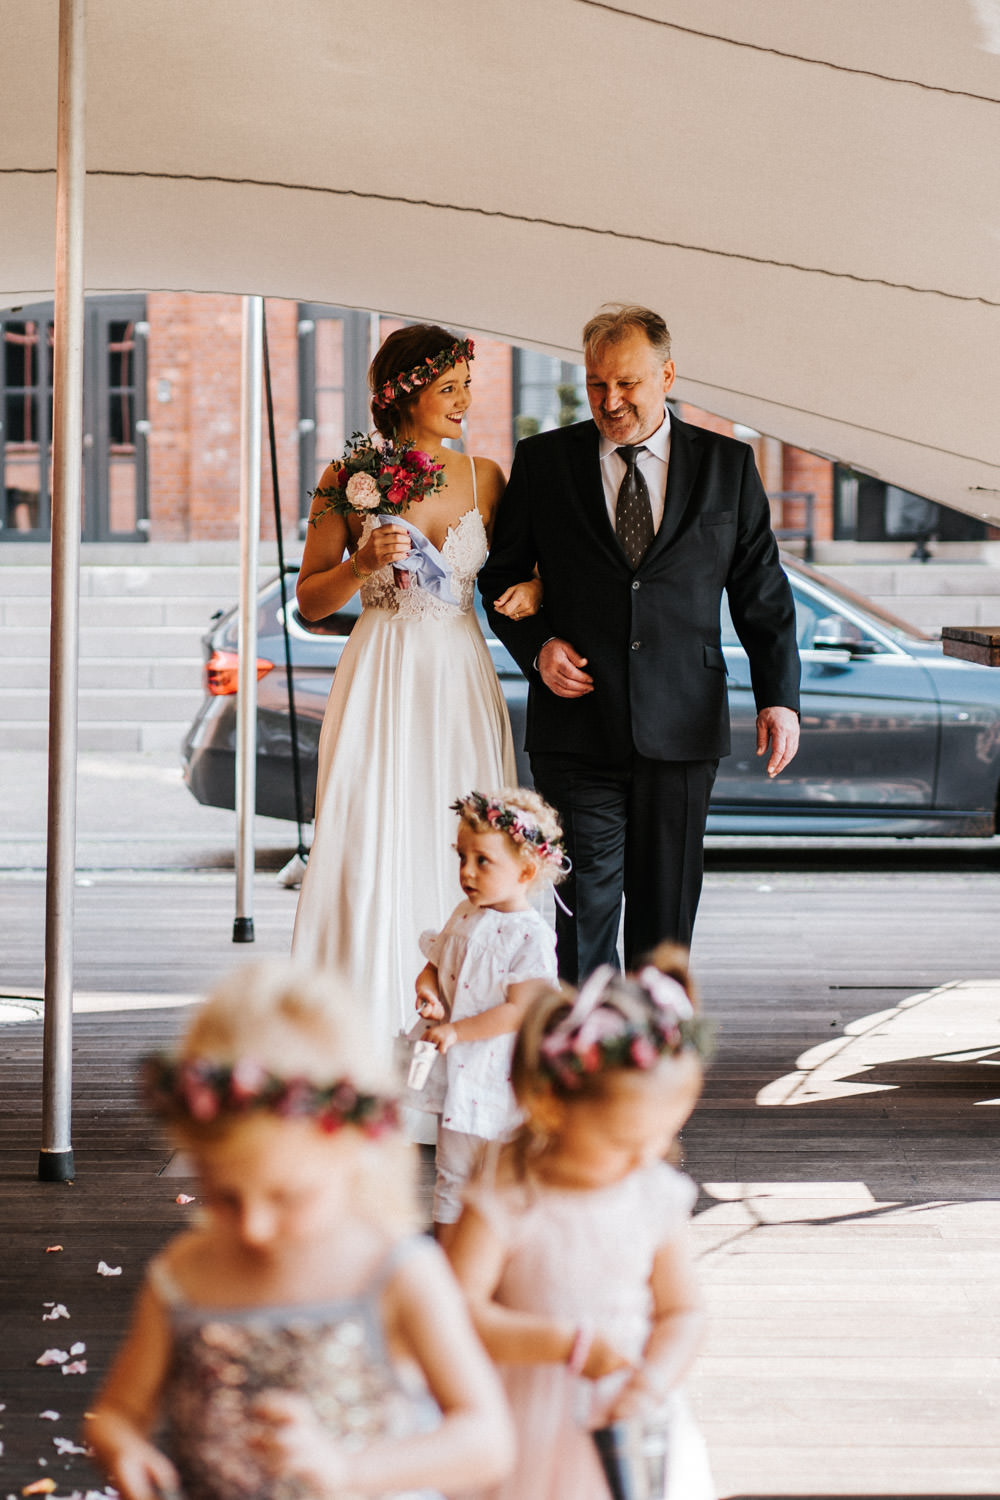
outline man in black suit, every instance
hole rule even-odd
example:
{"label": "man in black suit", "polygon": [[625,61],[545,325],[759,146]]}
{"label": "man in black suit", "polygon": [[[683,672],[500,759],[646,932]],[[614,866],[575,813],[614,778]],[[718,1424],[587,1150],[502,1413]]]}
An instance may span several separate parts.
{"label": "man in black suit", "polygon": [[[591,420],[519,442],[480,586],[492,625],[529,679],[526,743],[537,788],[561,813],[574,870],[563,892],[573,916],[556,913],[561,976],[575,982],[603,962],[615,963],[622,894],[625,898],[624,953],[627,968],[664,937],[689,944],[702,883],[704,827],[718,760],[730,751],[726,670],[720,638],[720,604],[725,589],[736,630],[748,654],[757,708],[757,750],[772,777],[791,761],[797,748],[799,667],[792,594],[779,560],[766,497],[748,445],[679,421],[664,409],[675,375],[666,325],[656,312],[619,304],[602,310],[583,331]],[[496,612],[491,603],[536,565],[545,589],[540,614],[514,621]]]}

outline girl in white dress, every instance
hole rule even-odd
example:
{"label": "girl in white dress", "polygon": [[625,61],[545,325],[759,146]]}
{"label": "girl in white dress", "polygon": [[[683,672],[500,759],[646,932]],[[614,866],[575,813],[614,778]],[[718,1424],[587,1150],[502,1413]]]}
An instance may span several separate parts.
{"label": "girl in white dress", "polygon": [[[420,932],[436,923],[450,904],[453,858],[447,807],[466,787],[512,784],[516,779],[513,745],[504,696],[473,608],[476,575],[484,561],[504,478],[496,463],[447,449],[444,439],[459,439],[470,400],[472,343],[433,325],[414,325],[389,335],[369,371],[374,423],[383,437],[410,441],[444,469],[444,486],[411,508],[406,518],[437,548],[451,568],[452,604],[417,586],[399,587],[392,569],[412,548],[407,529],[327,512],[319,495],[314,504],[297,585],[298,608],[307,619],[318,620],[339,610],[359,588],[364,608],[337,667],[320,738],[313,844],[301,890],[293,938],[295,957],[342,972],[370,1009],[375,1046],[386,1056],[407,1013]],[[498,606],[515,617],[537,610],[541,586],[534,580],[507,591]],[[334,486],[337,466],[331,463],[318,489]]]}
{"label": "girl in white dress", "polygon": [[463,897],[441,931],[421,934],[421,948],[428,961],[416,980],[417,1010],[431,1024],[423,1035],[445,1056],[447,1081],[437,1136],[433,1215],[437,1239],[446,1246],[460,1214],[462,1189],[482,1164],[489,1143],[507,1137],[517,1120],[517,1107],[509,1079],[515,1034],[541,983],[550,989],[556,983],[555,932],[531,904],[529,895],[547,881],[556,882],[566,873],[562,833],[555,811],[534,792],[515,787],[487,796],[473,791],[452,805],[460,820],[456,844]]}
{"label": "girl in white dress", "polygon": [[460,1293],[438,1247],[413,1231],[412,1152],[396,1129],[395,1102],[367,1048],[353,1001],[324,975],[273,959],[239,971],[220,985],[189,1026],[180,1054],[147,1059],[148,1098],[193,1161],[201,1181],[196,1224],[173,1239],[147,1270],[128,1335],[88,1419],[86,1437],[122,1500],[185,1495],[187,1500],[313,1500],[319,1495],[434,1500],[477,1482],[483,1465],[499,1476],[510,1464],[513,1443],[500,1386],[472,1330]]}
{"label": "girl in white dress", "polygon": [[667,1500],[710,1500],[714,1493],[704,1446],[680,1387],[697,1348],[703,1321],[685,1234],[695,1186],[662,1159],[697,1100],[701,1079],[697,1020],[684,986],[651,965],[629,980],[606,967],[596,971],[573,1000],[557,992],[533,1003],[517,1037],[512,1083],[528,1122],[502,1156],[495,1183],[471,1189],[449,1252],[482,1339],[499,1366],[518,1430],[519,1463],[508,1480],[476,1492],[483,1500],[608,1500],[608,1488],[589,1429],[635,1418],[668,1438]]}

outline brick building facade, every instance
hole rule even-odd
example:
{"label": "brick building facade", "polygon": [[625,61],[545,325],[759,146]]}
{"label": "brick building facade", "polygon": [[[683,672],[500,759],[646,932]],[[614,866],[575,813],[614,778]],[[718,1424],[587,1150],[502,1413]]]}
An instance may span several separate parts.
{"label": "brick building facade", "polygon": [[[88,393],[85,420],[85,540],[181,542],[228,540],[238,536],[242,301],[236,296],[160,292],[144,297],[90,299],[88,303]],[[398,321],[354,311],[267,299],[266,312],[284,535],[300,533],[310,492],[324,466],[351,432],[368,424],[364,376],[373,350]],[[51,305],[0,315],[4,349],[0,462],[5,482],[0,495],[0,541],[44,540],[48,534],[46,394],[51,382]],[[516,435],[587,413],[579,367],[480,338],[474,368],[474,403],[468,419],[466,445],[509,469]],[[853,510],[837,501],[842,472],[825,459],[737,427],[734,432],[752,442],[767,490],[774,497],[775,524],[796,530],[810,525],[817,542],[840,536],[885,539],[891,510],[885,484],[849,492]],[[732,422],[681,404],[680,415],[714,430],[733,433]],[[265,454],[262,535],[273,538],[269,457]],[[980,524],[960,516],[950,524],[952,537],[986,535]],[[811,518],[807,513],[803,493],[813,496]]]}

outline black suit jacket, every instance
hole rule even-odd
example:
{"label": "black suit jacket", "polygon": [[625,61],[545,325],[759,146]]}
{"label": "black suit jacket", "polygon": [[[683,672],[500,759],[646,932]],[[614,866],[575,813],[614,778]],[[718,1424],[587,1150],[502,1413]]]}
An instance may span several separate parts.
{"label": "black suit jacket", "polygon": [[[749,446],[671,417],[671,440],[664,517],[656,536],[636,573],[625,559],[608,518],[600,470],[599,434],[592,420],[535,436],[518,444],[508,487],[499,508],[491,552],[478,580],[492,626],[529,679],[526,743],[527,750],[581,753],[609,762],[625,762],[634,749],[649,759],[710,760],[730,752],[725,662],[720,643],[720,598],[726,590],[735,627],[748,655],[757,707],[798,707],[799,669],[793,600],[770,525],[769,506]],[[586,657],[595,692],[578,699],[561,699],[545,687],[533,665],[542,644],[554,635],[565,639]],[[536,562],[545,589],[541,614],[516,622],[495,613],[491,604],[510,584],[530,576]]]}

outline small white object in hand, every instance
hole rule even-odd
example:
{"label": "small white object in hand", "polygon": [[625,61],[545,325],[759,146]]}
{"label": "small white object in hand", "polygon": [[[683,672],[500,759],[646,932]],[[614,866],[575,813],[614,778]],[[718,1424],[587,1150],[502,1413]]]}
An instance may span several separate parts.
{"label": "small white object in hand", "polygon": [[102,1259],[98,1265],[97,1272],[103,1276],[117,1276],[122,1274],[122,1266],[111,1267]]}

